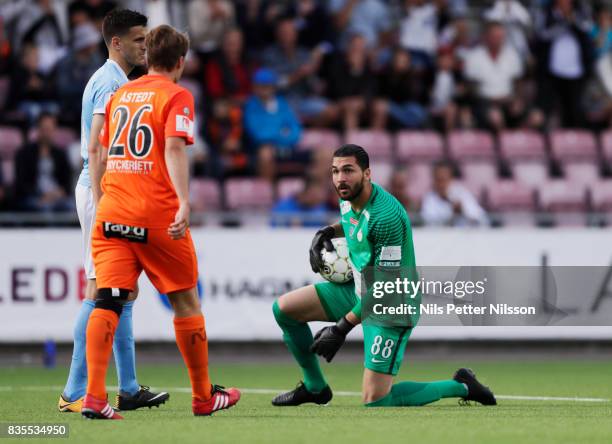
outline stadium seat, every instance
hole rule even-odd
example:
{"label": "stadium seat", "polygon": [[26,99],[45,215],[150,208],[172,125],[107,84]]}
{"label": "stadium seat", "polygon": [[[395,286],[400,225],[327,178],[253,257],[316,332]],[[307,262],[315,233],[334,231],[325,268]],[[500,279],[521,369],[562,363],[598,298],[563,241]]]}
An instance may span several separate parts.
{"label": "stadium seat", "polygon": [[581,161],[588,160],[597,161],[597,147],[595,137],[590,131],[580,130],[554,130],[550,136],[552,157],[562,163],[580,160]]}
{"label": "stadium seat", "polygon": [[591,194],[592,206],[594,211],[607,212],[612,212],[612,180],[607,180],[594,183],[590,186]]}
{"label": "stadium seat", "polygon": [[238,178],[227,180],[225,184],[225,196],[228,209],[233,210],[260,209],[267,209],[271,207],[273,203],[273,189],[271,184],[267,181],[263,179],[251,178]]}
{"label": "stadium seat", "polygon": [[411,164],[407,167],[407,173],[408,191],[411,196],[418,196],[422,197],[425,193],[431,189],[432,185],[432,168],[431,164],[421,163]]}
{"label": "stadium seat", "polygon": [[548,181],[548,167],[546,163],[542,161],[517,161],[511,164],[511,169],[515,180],[529,186],[538,186]]}
{"label": "stadium seat", "polygon": [[300,150],[326,149],[332,151],[339,147],[341,143],[340,136],[335,132],[331,130],[321,129],[306,129],[303,133],[298,145]]}
{"label": "stadium seat", "polygon": [[4,107],[8,98],[9,89],[10,85],[10,80],[8,76],[3,76],[5,77],[0,77],[0,110],[4,109]]}
{"label": "stadium seat", "polygon": [[564,175],[568,181],[585,185],[593,184],[599,181],[599,166],[592,162],[583,162],[573,163],[563,164]]}
{"label": "stadium seat", "polygon": [[586,219],[584,214],[588,208],[587,194],[587,190],[586,186],[565,180],[552,180],[539,186],[539,190],[540,204],[543,211],[554,214],[554,218],[556,225],[566,225],[577,226],[584,225]]}
{"label": "stadium seat", "polygon": [[517,161],[534,160],[545,161],[546,157],[544,137],[536,131],[524,130],[516,130],[514,131],[503,131],[499,138],[500,153],[504,159],[510,163]]}
{"label": "stadium seat", "polygon": [[602,153],[607,162],[612,162],[612,129],[606,131],[601,134],[601,141]]}
{"label": "stadium seat", "polygon": [[431,131],[414,131],[404,130],[397,133],[395,142],[398,160],[402,162],[412,163],[413,162],[433,162],[444,158],[444,143],[442,138],[438,133]]}
{"label": "stadium seat", "polygon": [[386,131],[368,130],[355,130],[346,132],[344,139],[344,143],[351,144],[355,144],[363,147],[368,153],[371,160],[390,160],[393,154],[392,145],[392,138]]}
{"label": "stadium seat", "polygon": [[23,138],[22,134],[20,130],[16,128],[3,126],[4,127],[0,127],[0,159],[13,159],[16,152],[23,144]]}
{"label": "stadium seat", "polygon": [[482,131],[475,131],[470,130],[466,131],[453,131],[448,137],[448,145],[450,157],[457,161],[472,160],[476,159],[480,160],[484,159],[493,160],[495,156],[493,138],[488,132]]}
{"label": "stadium seat", "polygon": [[490,212],[501,214],[503,225],[522,226],[534,224],[534,213],[536,208],[534,188],[520,182],[513,180],[501,180],[490,184],[487,190],[487,206]]}
{"label": "stadium seat", "polygon": [[303,190],[305,183],[304,179],[300,178],[283,178],[278,181],[276,189],[276,193],[277,199],[284,199],[289,197],[295,195]]}
{"label": "stadium seat", "polygon": [[388,162],[375,161],[371,162],[370,166],[372,174],[372,180],[380,185],[385,188],[387,188],[390,182],[391,176],[393,174],[394,166],[392,163]]}
{"label": "stadium seat", "polygon": [[463,179],[467,183],[484,186],[497,180],[497,166],[491,162],[483,161],[467,161],[461,163],[460,167]]}
{"label": "stadium seat", "polygon": [[[54,135],[53,141],[56,146],[60,148],[66,149],[73,143],[78,140],[77,134],[71,128],[63,127],[58,127]],[[28,133],[28,142],[34,142],[37,138],[38,132],[36,128],[32,128]]]}
{"label": "stadium seat", "polygon": [[190,184],[190,200],[193,211],[218,211],[221,207],[221,196],[220,187],[217,181],[212,179],[193,179]]}
{"label": "stadium seat", "polygon": [[0,160],[0,166],[2,169],[4,181],[4,186],[11,186],[14,181],[14,172],[15,174],[14,168],[15,168],[13,159],[5,160]]}

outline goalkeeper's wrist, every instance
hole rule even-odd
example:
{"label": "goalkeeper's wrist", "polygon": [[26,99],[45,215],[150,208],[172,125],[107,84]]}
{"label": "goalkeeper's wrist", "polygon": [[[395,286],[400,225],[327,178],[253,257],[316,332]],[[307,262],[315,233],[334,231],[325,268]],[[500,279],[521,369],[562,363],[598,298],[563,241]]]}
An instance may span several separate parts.
{"label": "goalkeeper's wrist", "polygon": [[334,227],[332,226],[327,226],[320,229],[319,232],[326,236],[326,237],[331,239],[332,238],[335,236],[336,231]]}
{"label": "goalkeeper's wrist", "polygon": [[336,327],[339,332],[345,336],[356,326],[349,321],[348,321],[346,317],[342,317],[336,324]]}

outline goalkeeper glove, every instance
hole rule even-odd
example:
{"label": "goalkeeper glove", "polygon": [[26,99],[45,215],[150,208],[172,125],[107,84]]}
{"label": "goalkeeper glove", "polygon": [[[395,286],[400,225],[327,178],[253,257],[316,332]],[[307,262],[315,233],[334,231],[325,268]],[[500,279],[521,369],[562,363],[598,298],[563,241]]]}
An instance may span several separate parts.
{"label": "goalkeeper glove", "polygon": [[314,273],[319,273],[324,264],[321,256],[321,252],[324,247],[328,251],[333,251],[334,247],[331,241],[335,235],[335,228],[332,226],[327,226],[317,231],[312,241],[309,253],[310,255],[310,261],[311,267]]}
{"label": "goalkeeper glove", "polygon": [[330,362],[341,347],[345,341],[346,335],[355,327],[344,317],[338,321],[336,325],[329,326],[319,330],[315,336],[314,341],[310,348],[310,351],[324,357],[328,363]]}

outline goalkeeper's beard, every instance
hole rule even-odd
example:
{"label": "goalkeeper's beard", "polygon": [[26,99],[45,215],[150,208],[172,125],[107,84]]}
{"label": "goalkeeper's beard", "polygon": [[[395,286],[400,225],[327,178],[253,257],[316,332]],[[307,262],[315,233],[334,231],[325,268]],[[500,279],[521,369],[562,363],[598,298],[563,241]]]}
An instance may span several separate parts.
{"label": "goalkeeper's beard", "polygon": [[[345,185],[346,188],[341,189],[338,187],[336,187],[336,191],[340,199],[347,201],[352,201],[359,197],[363,191],[364,187],[363,179],[362,181],[354,185],[354,187],[350,187],[349,185]],[[341,191],[347,190],[347,187],[350,192],[347,197],[342,197]]]}

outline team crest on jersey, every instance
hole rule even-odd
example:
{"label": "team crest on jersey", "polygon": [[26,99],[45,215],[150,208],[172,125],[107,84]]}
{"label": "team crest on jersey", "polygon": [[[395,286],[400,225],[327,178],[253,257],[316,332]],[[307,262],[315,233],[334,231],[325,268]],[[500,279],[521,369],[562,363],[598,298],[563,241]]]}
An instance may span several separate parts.
{"label": "team crest on jersey", "polygon": [[361,242],[363,238],[363,234],[362,230],[359,230],[357,234],[357,238],[359,242]]}

